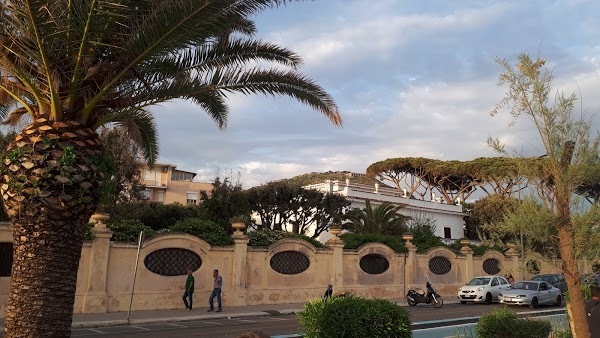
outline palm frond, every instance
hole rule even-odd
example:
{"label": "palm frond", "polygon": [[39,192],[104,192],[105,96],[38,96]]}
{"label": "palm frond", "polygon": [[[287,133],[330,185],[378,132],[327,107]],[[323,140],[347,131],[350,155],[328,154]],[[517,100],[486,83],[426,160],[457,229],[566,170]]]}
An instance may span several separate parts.
{"label": "palm frond", "polygon": [[0,104],[0,120],[4,122],[1,123],[5,125],[15,126],[19,124],[24,116],[28,116],[28,111],[26,108],[22,107],[13,110],[9,112],[9,109],[4,109]]}
{"label": "palm frond", "polygon": [[137,108],[134,110],[121,112],[113,115],[107,118],[110,122],[114,122],[125,130],[134,143],[141,149],[142,155],[147,164],[151,167],[155,162],[158,155],[158,139],[156,127],[153,116],[150,112]]}

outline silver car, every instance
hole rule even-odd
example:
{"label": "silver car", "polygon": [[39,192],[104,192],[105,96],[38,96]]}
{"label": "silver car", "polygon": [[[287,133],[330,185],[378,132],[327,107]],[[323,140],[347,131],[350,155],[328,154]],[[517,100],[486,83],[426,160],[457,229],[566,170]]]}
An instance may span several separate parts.
{"label": "silver car", "polygon": [[500,293],[498,298],[501,304],[514,305],[531,306],[532,308],[536,308],[540,305],[552,305],[560,307],[562,303],[562,299],[561,290],[546,282],[540,281],[522,281],[514,284],[512,288],[504,290]]}

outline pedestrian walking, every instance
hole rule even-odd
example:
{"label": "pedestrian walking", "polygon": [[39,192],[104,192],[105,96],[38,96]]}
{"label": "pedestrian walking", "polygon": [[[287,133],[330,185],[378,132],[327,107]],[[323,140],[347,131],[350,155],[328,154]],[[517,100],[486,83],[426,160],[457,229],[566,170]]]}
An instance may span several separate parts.
{"label": "pedestrian walking", "polygon": [[213,286],[213,290],[210,296],[209,301],[210,308],[209,308],[208,312],[210,312],[214,311],[214,303],[213,301],[216,296],[217,300],[218,308],[216,312],[222,312],[221,294],[222,282],[222,278],[219,274],[217,269],[216,268],[213,272],[213,280],[214,278]]}
{"label": "pedestrian walking", "polygon": [[[194,282],[194,278],[191,270],[188,270],[187,275],[188,275],[185,286],[185,291],[182,298],[187,311],[191,311],[192,310],[193,302]],[[189,298],[189,303],[188,301]]]}

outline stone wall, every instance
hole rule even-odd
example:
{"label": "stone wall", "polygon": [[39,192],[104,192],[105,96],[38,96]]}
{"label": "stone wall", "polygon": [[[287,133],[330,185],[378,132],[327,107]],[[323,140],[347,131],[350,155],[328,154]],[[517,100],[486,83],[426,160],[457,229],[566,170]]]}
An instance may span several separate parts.
{"label": "stone wall", "polygon": [[[536,259],[541,273],[559,271],[555,266],[539,257],[520,260],[513,248],[504,253],[489,250],[483,257],[475,257],[469,248],[464,246],[459,255],[446,248],[434,248],[425,253],[418,253],[407,237],[408,254],[397,253],[385,245],[377,243],[366,244],[355,250],[344,250],[342,241],[336,237],[327,242],[325,248],[317,248],[303,240],[291,238],[283,239],[268,247],[248,247],[248,238],[240,233],[234,236],[234,246],[213,247],[197,237],[185,234],[167,234],[147,240],[141,250],[132,306],[132,310],[175,309],[182,307],[181,297],[188,267],[194,267],[195,285],[195,307],[205,307],[212,288],[212,271],[217,268],[223,277],[223,306],[299,303],[322,296],[328,283],[334,284],[334,293],[349,292],[362,296],[394,299],[403,298],[409,287],[424,287],[426,278],[430,279],[438,291],[449,300],[456,297],[457,288],[475,276],[479,275],[512,273],[516,280],[531,277],[523,268],[524,261]],[[108,241],[112,233],[100,221],[94,228],[95,240],[84,244],[78,273],[75,312],[90,313],[128,311],[136,262],[137,245]],[[10,277],[0,277],[0,313],[4,313]],[[0,242],[12,242],[10,225],[0,225]],[[182,254],[181,260],[167,261]],[[155,273],[157,272],[176,274],[172,276]],[[488,271],[483,270],[487,263]]]}

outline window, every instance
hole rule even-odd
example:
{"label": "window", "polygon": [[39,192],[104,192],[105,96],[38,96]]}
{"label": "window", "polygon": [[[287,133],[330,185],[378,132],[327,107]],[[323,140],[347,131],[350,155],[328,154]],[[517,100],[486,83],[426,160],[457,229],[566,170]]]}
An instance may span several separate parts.
{"label": "window", "polygon": [[509,284],[504,278],[499,278],[501,284],[504,285]]}
{"label": "window", "polygon": [[498,280],[497,278],[493,278],[491,285],[491,286],[495,286],[499,285]]}
{"label": "window", "polygon": [[187,203],[190,204],[197,204],[198,197],[198,193],[194,192],[188,192],[187,195]]}
{"label": "window", "polygon": [[192,181],[194,176],[192,173],[188,173],[179,171],[173,171],[171,176],[171,180],[174,181]]}
{"label": "window", "polygon": [[451,228],[449,227],[444,227],[444,238],[449,239],[453,238],[451,236]]}

